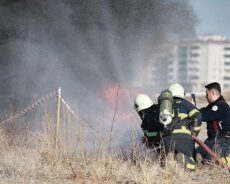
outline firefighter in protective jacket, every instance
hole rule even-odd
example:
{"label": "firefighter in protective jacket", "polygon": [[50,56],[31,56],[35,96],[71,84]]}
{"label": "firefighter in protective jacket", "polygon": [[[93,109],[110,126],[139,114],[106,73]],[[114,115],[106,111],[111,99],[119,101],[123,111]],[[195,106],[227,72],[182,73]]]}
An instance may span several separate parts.
{"label": "firefighter in protective jacket", "polygon": [[[170,107],[172,108],[173,112],[172,118],[165,119],[165,121],[160,121],[158,116],[163,114],[159,111],[162,111],[161,104],[154,105],[151,99],[147,95],[143,97],[143,94],[138,95],[135,100],[135,105],[136,109],[143,121],[141,125],[147,140],[147,146],[151,147],[156,146],[162,143],[166,156],[172,150],[175,154],[176,158],[180,158],[186,168],[190,170],[195,170],[195,162],[193,158],[194,144],[191,134],[195,134],[197,135],[200,129],[200,114],[198,110],[190,103],[184,99],[184,90],[182,86],[178,84],[174,84],[169,87],[169,91],[171,92],[173,97],[171,101],[172,103],[172,107],[169,105],[165,105],[169,107],[167,112],[169,112]],[[147,100],[149,102],[147,106],[142,104],[147,104]],[[141,103],[141,101],[146,101],[146,103]],[[163,102],[159,100],[159,104]],[[166,100],[170,101],[168,97]],[[160,100],[164,99],[159,97]]]}
{"label": "firefighter in protective jacket", "polygon": [[134,107],[138,113],[142,121],[141,127],[143,131],[144,135],[143,139],[142,137],[142,142],[145,143],[148,148],[152,148],[159,145],[160,141],[160,126],[158,116],[159,118],[159,107],[156,103],[155,105],[152,100],[148,95],[144,94],[140,94],[136,96],[134,104]]}
{"label": "firefighter in protective jacket", "polygon": [[194,142],[192,138],[192,135],[197,136],[201,128],[201,115],[199,111],[193,104],[188,101],[184,99],[184,89],[180,84],[176,83],[174,84],[173,84],[169,87],[169,91],[171,91],[173,98],[173,105],[174,113],[178,116],[173,118],[176,119],[170,124],[169,125],[169,126],[171,130],[171,135],[164,138],[164,142],[166,151],[171,150],[172,150],[174,146],[174,151],[177,155],[177,153],[181,153],[182,156],[185,163],[184,162],[186,168],[191,170],[195,169],[195,161],[193,157],[194,149]]}

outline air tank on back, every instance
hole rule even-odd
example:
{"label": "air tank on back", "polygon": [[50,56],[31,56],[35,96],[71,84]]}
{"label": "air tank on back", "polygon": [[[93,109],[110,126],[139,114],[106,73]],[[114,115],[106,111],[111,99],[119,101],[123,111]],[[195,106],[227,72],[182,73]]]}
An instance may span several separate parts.
{"label": "air tank on back", "polygon": [[173,108],[172,110],[173,101],[173,97],[171,91],[170,91],[166,89],[167,90],[163,90],[158,98],[158,101],[160,106],[159,119],[160,123],[166,127],[168,125],[172,122],[172,118],[174,117]]}

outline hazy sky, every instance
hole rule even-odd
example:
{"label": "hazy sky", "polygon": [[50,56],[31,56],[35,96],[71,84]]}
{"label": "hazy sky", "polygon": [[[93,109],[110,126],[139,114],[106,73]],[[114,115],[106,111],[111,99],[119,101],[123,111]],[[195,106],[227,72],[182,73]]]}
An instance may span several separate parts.
{"label": "hazy sky", "polygon": [[194,7],[194,10],[199,20],[199,23],[197,27],[197,35],[200,35],[208,33],[213,34],[219,34],[225,36],[230,39],[230,20],[229,22],[230,13],[229,9],[230,5],[230,1],[228,0],[190,0],[190,4]]}

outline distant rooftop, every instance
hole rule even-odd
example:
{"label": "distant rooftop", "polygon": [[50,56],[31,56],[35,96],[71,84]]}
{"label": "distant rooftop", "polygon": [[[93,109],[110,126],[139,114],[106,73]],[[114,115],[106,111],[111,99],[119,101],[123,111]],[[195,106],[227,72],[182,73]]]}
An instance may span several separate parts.
{"label": "distant rooftop", "polygon": [[219,35],[205,35],[198,37],[198,40],[203,41],[219,41],[223,42],[224,41],[228,41],[226,37]]}
{"label": "distant rooftop", "polygon": [[184,41],[179,42],[179,46],[181,43],[182,45],[185,44],[194,44],[198,43],[203,44],[208,44],[212,43],[219,44],[230,44],[230,40],[223,36],[219,35],[215,35],[207,34],[208,35],[199,36],[199,37],[192,40]]}

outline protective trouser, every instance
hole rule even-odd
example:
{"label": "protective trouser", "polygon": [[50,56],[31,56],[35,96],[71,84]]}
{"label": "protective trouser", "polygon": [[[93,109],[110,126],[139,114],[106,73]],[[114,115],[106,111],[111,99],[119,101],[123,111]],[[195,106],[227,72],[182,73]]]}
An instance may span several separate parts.
{"label": "protective trouser", "polygon": [[[218,154],[223,161],[227,164],[230,165],[230,138],[229,138],[222,136],[218,135],[214,138],[210,139],[206,139],[204,143],[213,151]],[[196,150],[197,153],[201,154],[201,155],[205,162],[205,160],[211,160],[211,156],[204,150],[200,147],[199,146]]]}
{"label": "protective trouser", "polygon": [[226,164],[230,166],[230,137],[228,136],[219,136],[218,134],[217,139],[217,143],[221,158],[222,161]]}
{"label": "protective trouser", "polygon": [[[211,156],[206,152],[208,151],[206,151],[201,147],[200,146],[196,148],[196,155],[199,154],[202,156],[203,161],[206,161],[211,160]],[[216,145],[217,140],[216,138],[212,138],[210,139],[206,139],[204,142],[209,148],[215,152],[217,151],[217,143]]]}
{"label": "protective trouser", "polygon": [[224,157],[230,154],[230,138],[223,136],[217,135],[217,148],[219,152],[221,157]]}
{"label": "protective trouser", "polygon": [[194,142],[192,139],[184,138],[175,138],[177,137],[170,135],[172,136],[169,136],[163,137],[163,142],[165,150],[165,152],[166,156],[169,152],[173,152],[175,154],[175,158],[180,162],[184,162],[183,163],[186,169],[191,170],[195,170],[196,166],[195,160],[193,158],[194,146]]}

